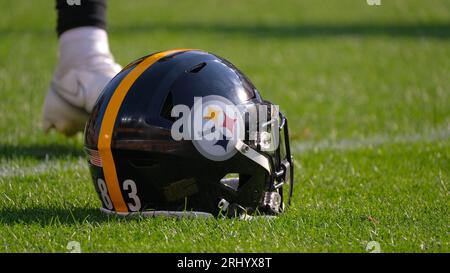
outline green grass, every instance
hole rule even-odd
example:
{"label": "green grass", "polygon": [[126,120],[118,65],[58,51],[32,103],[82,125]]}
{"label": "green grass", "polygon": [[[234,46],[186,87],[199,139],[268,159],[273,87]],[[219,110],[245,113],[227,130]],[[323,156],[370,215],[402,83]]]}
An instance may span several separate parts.
{"label": "green grass", "polygon": [[363,1],[255,1],[161,1],[110,1],[109,16],[111,48],[117,60],[123,64],[150,52],[177,47],[202,48],[227,58],[243,70],[252,80],[264,97],[280,105],[289,118],[296,163],[296,183],[293,204],[287,213],[274,220],[261,219],[246,221],[223,219],[196,220],[152,219],[124,219],[104,216],[97,209],[100,205],[93,188],[83,154],[81,136],[66,138],[54,132],[46,135],[39,129],[41,107],[57,58],[56,54],[55,15],[52,1],[0,1],[4,13],[0,19],[0,252],[65,252],[68,241],[79,241],[83,252],[257,252],[364,252],[368,241],[379,241],[382,252],[450,252],[449,214],[450,156],[450,2],[413,0],[382,1],[381,7],[370,7]]}

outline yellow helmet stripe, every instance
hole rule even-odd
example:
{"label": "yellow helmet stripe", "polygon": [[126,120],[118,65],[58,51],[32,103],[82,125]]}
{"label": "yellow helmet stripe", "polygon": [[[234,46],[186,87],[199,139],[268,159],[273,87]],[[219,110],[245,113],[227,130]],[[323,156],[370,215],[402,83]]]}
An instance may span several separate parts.
{"label": "yellow helmet stripe", "polygon": [[101,125],[98,142],[98,148],[103,165],[103,171],[109,195],[115,208],[116,212],[128,212],[128,209],[121,193],[121,188],[118,179],[115,165],[111,149],[111,145],[113,130],[117,115],[126,95],[131,87],[140,75],[152,65],[160,59],[166,56],[176,53],[189,50],[190,49],[175,49],[157,53],[149,56],[136,66],[120,83],[115,90],[109,102],[105,111]]}

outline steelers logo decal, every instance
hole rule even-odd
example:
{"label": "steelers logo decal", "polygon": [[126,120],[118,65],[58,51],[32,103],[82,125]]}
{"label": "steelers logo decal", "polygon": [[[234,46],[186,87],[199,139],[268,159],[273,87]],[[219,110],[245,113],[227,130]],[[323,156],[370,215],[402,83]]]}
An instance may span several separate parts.
{"label": "steelers logo decal", "polygon": [[225,98],[220,96],[206,96],[201,99],[201,103],[194,103],[190,119],[191,124],[190,128],[193,133],[193,143],[196,148],[202,155],[211,160],[218,161],[226,160],[232,157],[237,151],[235,147],[238,140],[244,140],[244,123],[239,109],[231,102]]}

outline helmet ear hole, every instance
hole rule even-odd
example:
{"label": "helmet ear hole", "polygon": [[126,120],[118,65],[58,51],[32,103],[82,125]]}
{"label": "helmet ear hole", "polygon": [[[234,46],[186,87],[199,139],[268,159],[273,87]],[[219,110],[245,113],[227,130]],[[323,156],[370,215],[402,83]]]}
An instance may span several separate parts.
{"label": "helmet ear hole", "polygon": [[220,179],[220,183],[221,183],[227,187],[232,189],[235,191],[237,191],[239,186],[239,173],[229,173]]}
{"label": "helmet ear hole", "polygon": [[237,173],[228,173],[220,179],[220,183],[229,188],[235,191],[238,191],[240,187],[246,183],[250,178],[250,175],[241,174]]}

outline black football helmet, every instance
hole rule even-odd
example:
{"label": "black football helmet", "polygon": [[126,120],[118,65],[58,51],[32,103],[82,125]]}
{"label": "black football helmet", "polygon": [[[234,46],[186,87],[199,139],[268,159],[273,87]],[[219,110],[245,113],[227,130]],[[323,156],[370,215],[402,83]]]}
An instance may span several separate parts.
{"label": "black football helmet", "polygon": [[[150,54],[129,64],[107,84],[94,107],[85,129],[85,148],[88,155],[88,161],[95,188],[102,202],[102,211],[123,215],[138,213],[145,215],[204,216],[219,215],[238,216],[256,214],[275,215],[283,211],[285,202],[290,203],[293,189],[293,164],[290,151],[287,119],[270,102],[264,101],[250,80],[231,63],[215,55],[200,50],[177,49]],[[174,110],[178,104],[191,111],[199,105],[200,125],[195,129],[195,114],[184,113]],[[202,138],[205,131],[218,134],[219,138]],[[231,104],[238,112],[230,112],[222,106]],[[232,139],[235,131],[239,131],[239,137]],[[257,116],[256,123],[251,118]],[[270,117],[264,120],[259,117]],[[182,135],[175,136],[178,131]],[[199,100],[204,104],[197,104]]]}

